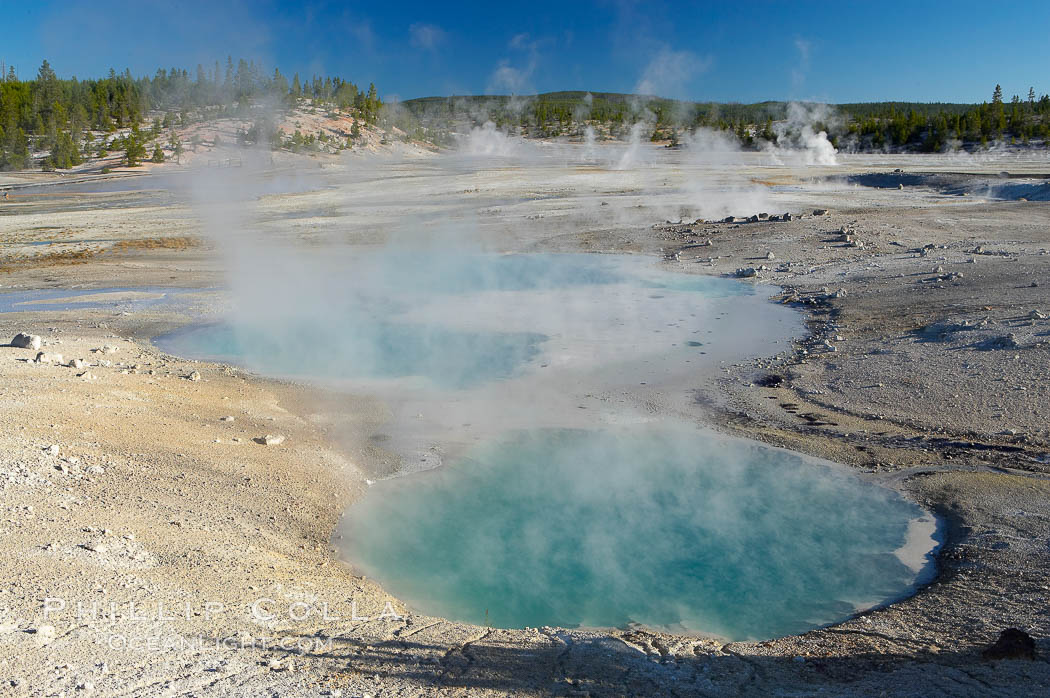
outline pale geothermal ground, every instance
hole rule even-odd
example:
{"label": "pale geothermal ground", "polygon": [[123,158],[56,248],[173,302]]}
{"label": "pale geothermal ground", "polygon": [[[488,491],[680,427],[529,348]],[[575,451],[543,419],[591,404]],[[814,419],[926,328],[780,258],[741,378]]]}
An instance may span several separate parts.
{"label": "pale geothermal ground", "polygon": [[[1050,441],[1047,360],[1050,356],[1050,163],[1043,153],[970,156],[839,156],[835,165],[807,165],[805,156],[518,144],[496,140],[471,157],[414,153],[283,160],[208,173],[163,171],[151,177],[22,189],[20,176],[4,176],[12,198],[0,204],[0,337],[29,332],[43,337],[43,351],[86,362],[81,369],[33,361],[37,350],[0,348],[0,695],[111,695],[382,696],[405,695],[1018,695],[1050,691],[1047,600],[1050,595]],[[656,413],[674,413],[725,431],[837,461],[901,492],[939,516],[944,532],[936,579],[909,598],[803,635],[745,644],[645,630],[490,629],[419,615],[341,562],[331,539],[341,513],[376,479],[397,470],[399,457],[375,433],[397,434],[394,410],[377,396],[256,376],[234,367],[174,358],[153,347],[150,338],[249,300],[296,276],[297,255],[338,258],[347,248],[421,245],[423,250],[622,252],[649,256],[677,272],[726,276],[741,268],[776,301],[791,302],[809,334],[781,343],[780,353],[709,366],[670,391],[637,397]],[[993,659],[981,653],[1011,626],[1035,636],[1036,658]],[[759,213],[794,213],[792,221],[696,223]],[[295,301],[324,304],[323,288]],[[267,434],[285,437],[278,445],[255,443]]]}

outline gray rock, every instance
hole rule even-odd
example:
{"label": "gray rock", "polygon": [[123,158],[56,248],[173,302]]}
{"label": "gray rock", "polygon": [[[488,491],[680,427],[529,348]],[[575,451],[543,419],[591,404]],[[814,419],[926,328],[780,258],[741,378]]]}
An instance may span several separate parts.
{"label": "gray rock", "polygon": [[35,359],[35,363],[46,363],[51,364],[53,363],[62,364],[64,361],[62,354],[46,352],[39,352]]}
{"label": "gray rock", "polygon": [[11,342],[11,346],[19,348],[27,348],[35,350],[39,350],[42,345],[42,341],[39,336],[26,333],[17,333]]}

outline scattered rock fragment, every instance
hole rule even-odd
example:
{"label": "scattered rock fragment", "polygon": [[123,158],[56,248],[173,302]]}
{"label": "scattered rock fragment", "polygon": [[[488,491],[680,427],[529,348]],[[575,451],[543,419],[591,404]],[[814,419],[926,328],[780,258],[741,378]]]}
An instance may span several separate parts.
{"label": "scattered rock fragment", "polygon": [[47,363],[48,364],[62,364],[64,361],[62,354],[47,352],[39,352],[34,361],[39,364]]}
{"label": "scattered rock fragment", "polygon": [[1015,334],[1013,332],[1008,334],[990,339],[985,342],[985,347],[989,349],[1011,349],[1018,348],[1020,345]]}
{"label": "scattered rock fragment", "polygon": [[786,379],[780,374],[768,374],[763,376],[755,381],[755,385],[766,388],[776,388],[782,386]]}
{"label": "scattered rock fragment", "polygon": [[231,423],[235,421],[235,417],[227,415],[220,418],[220,421],[225,422]]}
{"label": "scattered rock fragment", "polygon": [[816,209],[812,212],[814,216],[826,216],[830,214],[830,209]]}
{"label": "scattered rock fragment", "polygon": [[201,375],[198,371],[194,371],[184,377],[190,381],[197,382],[201,380]]}
{"label": "scattered rock fragment", "polygon": [[72,359],[68,362],[67,366],[71,368],[78,369],[82,369],[86,366],[86,362],[81,359]]}
{"label": "scattered rock fragment", "polygon": [[256,438],[255,441],[261,445],[272,446],[279,445],[285,441],[285,436],[281,435],[274,435],[268,434],[264,436]]}
{"label": "scattered rock fragment", "polygon": [[1028,314],[1028,318],[1033,319],[1037,319],[1042,320],[1048,318],[1048,315],[1036,309],[1034,309]]}
{"label": "scattered rock fragment", "polygon": [[26,348],[34,350],[39,350],[42,345],[42,341],[39,336],[26,333],[20,332],[11,340],[11,346],[19,348]]}
{"label": "scattered rock fragment", "polygon": [[743,267],[735,270],[734,275],[738,278],[749,278],[757,276],[757,270],[753,267]]}

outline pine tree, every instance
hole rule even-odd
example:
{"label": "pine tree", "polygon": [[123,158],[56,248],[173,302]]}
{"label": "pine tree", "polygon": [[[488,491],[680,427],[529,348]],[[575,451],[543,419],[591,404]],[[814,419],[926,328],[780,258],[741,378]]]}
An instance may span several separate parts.
{"label": "pine tree", "polygon": [[177,133],[173,130],[171,130],[169,138],[169,146],[172,150],[177,164],[181,164],[181,155],[184,151],[182,143]]}
{"label": "pine tree", "polygon": [[156,144],[152,156],[151,161],[154,163],[162,163],[166,160],[162,149],[159,144]]}
{"label": "pine tree", "polygon": [[1000,85],[996,83],[993,93],[992,104],[1002,104],[1002,90]]}
{"label": "pine tree", "polygon": [[137,128],[133,128],[131,133],[125,138],[125,160],[128,167],[137,167],[145,156],[145,147],[141,141],[141,137]]}

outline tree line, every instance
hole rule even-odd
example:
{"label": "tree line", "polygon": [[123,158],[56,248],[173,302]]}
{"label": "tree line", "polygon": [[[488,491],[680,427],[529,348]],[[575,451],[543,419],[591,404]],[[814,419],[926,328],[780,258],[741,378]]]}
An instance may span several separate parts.
{"label": "tree line", "polygon": [[[235,64],[230,56],[222,66],[217,60],[210,69],[198,64],[194,75],[181,68],[160,69],[151,77],[133,77],[129,69],[120,74],[111,69],[105,79],[60,79],[45,59],[33,80],[19,80],[13,67],[0,78],[0,170],[26,169],[34,165],[33,152],[43,152],[40,164],[45,169],[73,167],[106,146],[96,144],[96,135],[131,129],[129,133],[115,139],[100,139],[110,146],[132,147],[126,158],[131,165],[144,158],[145,141],[158,139],[157,125],[173,134],[176,125],[228,116],[250,117],[255,105],[264,104],[279,110],[293,107],[308,99],[315,105],[354,113],[370,123],[376,123],[382,104],[373,83],[364,91],[352,82],[339,77],[315,75],[304,79],[296,72],[290,80],[276,68],[271,75],[254,62],[241,59]],[[150,134],[141,129],[149,115],[157,113]],[[159,141],[153,152],[155,160]]]}
{"label": "tree line", "polygon": [[[579,136],[587,125],[602,125],[610,135],[624,135],[638,120],[650,123],[652,140],[675,139],[680,131],[704,127],[733,132],[745,147],[759,148],[778,139],[776,122],[788,119],[788,103],[771,101],[752,104],[694,102],[616,93],[554,92],[524,98],[509,96],[462,96],[422,98],[404,102],[404,107],[429,129],[454,129],[467,123],[473,126],[486,119],[503,128],[515,128],[532,137]],[[952,147],[977,148],[996,142],[1050,145],[1050,95],[1037,96],[1032,87],[1025,98],[1016,95],[1005,102],[1000,85],[996,85],[991,101],[979,104],[886,102],[831,105],[829,117],[812,125],[818,130],[826,131],[834,145],[864,151],[902,150],[936,152]]]}

